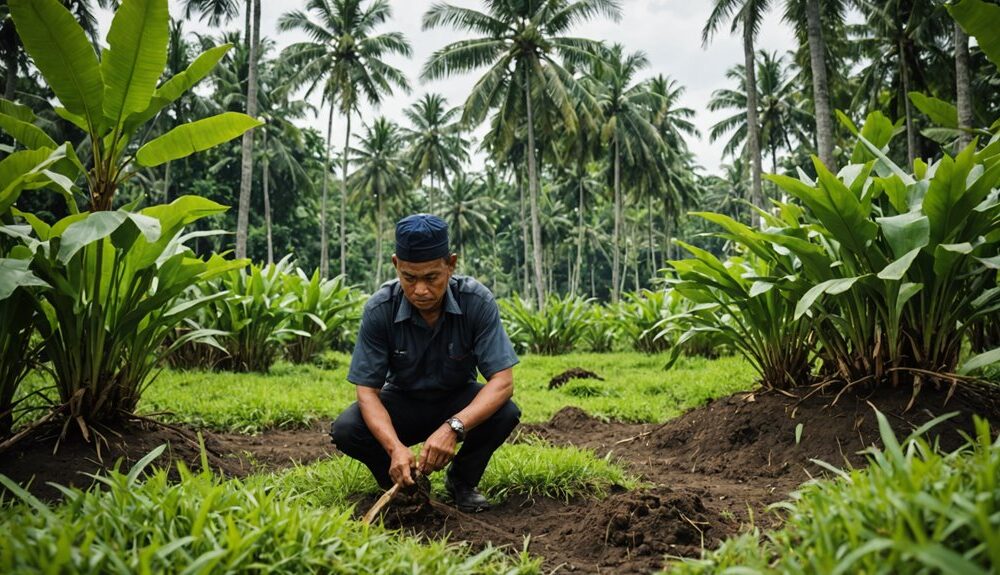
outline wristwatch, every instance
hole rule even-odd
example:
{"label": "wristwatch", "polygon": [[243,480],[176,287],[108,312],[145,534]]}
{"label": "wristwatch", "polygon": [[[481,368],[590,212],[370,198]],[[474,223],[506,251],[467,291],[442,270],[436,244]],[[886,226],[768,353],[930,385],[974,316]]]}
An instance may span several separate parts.
{"label": "wristwatch", "polygon": [[455,417],[452,417],[445,422],[455,433],[459,442],[463,441],[465,437],[465,427],[462,421]]}

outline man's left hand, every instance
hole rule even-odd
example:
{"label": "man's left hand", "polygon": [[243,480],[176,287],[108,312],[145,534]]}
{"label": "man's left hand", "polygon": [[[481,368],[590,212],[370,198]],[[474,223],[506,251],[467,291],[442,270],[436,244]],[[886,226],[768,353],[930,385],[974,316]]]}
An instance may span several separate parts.
{"label": "man's left hand", "polygon": [[453,430],[445,424],[440,427],[424,442],[418,461],[418,468],[422,474],[427,475],[445,467],[455,455],[457,439]]}

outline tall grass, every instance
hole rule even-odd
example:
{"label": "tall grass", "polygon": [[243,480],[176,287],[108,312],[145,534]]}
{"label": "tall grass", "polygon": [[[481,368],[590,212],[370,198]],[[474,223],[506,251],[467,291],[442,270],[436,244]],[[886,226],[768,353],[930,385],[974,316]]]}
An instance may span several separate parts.
{"label": "tall grass", "polygon": [[4,573],[105,573],[109,574],[249,572],[262,573],[388,573],[392,574],[538,573],[539,563],[523,555],[515,559],[492,547],[478,552],[442,542],[423,542],[351,520],[348,508],[316,508],[295,495],[260,482],[223,481],[209,472],[194,474],[180,466],[180,480],[172,483],[163,469],[141,479],[145,466],[164,450],[160,446],[127,473],[113,472],[98,478],[103,488],[86,491],[63,488],[65,503],[53,506],[39,501],[2,475],[0,481],[19,501],[1,501],[0,571]]}

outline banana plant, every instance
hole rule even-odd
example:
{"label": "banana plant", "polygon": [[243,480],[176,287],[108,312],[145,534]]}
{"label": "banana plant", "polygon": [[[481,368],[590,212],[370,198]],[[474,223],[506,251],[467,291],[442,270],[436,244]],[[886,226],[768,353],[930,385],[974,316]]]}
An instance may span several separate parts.
{"label": "banana plant", "polygon": [[[135,175],[137,169],[152,167],[210,148],[239,136],[261,123],[243,114],[230,112],[180,125],[148,142],[141,142],[147,124],[172,103],[210,73],[231,45],[224,45],[206,50],[184,71],[158,84],[166,65],[169,21],[168,0],[124,0],[114,16],[107,38],[108,47],[99,58],[87,36],[70,11],[58,0],[8,0],[10,12],[26,51],[60,103],[54,112],[86,132],[90,148],[91,165],[84,166],[73,149],[68,146],[66,156],[71,165],[61,172],[73,179],[82,174],[86,181],[91,211],[112,210],[115,192],[121,183]],[[0,105],[0,127],[20,145],[32,150],[53,152],[58,145],[28,117],[14,113],[15,107]],[[66,173],[75,165],[76,173]]]}

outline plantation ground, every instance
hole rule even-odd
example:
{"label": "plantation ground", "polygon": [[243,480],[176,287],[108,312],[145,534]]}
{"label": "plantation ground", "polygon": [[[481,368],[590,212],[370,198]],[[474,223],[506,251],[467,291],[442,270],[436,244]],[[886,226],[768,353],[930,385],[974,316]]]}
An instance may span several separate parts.
{"label": "plantation ground", "polygon": [[[738,360],[688,360],[672,372],[662,372],[662,358],[631,354],[528,357],[517,371],[517,397],[526,417],[516,437],[499,451],[483,481],[484,490],[503,503],[486,513],[471,517],[439,505],[390,506],[384,517],[385,525],[423,536],[468,542],[477,549],[491,543],[544,558],[543,569],[645,573],[662,567],[664,555],[693,557],[752,524],[767,528],[776,525],[778,517],[763,510],[769,504],[786,498],[798,485],[823,471],[812,458],[839,465],[864,463],[857,451],[879,442],[872,404],[886,412],[901,438],[938,414],[957,410],[961,414],[936,429],[945,449],[959,444],[959,430],[971,431],[970,412],[988,415],[996,430],[1000,409],[983,396],[960,390],[945,403],[946,391],[925,390],[908,411],[909,393],[902,390],[858,391],[839,398],[820,392],[802,400],[774,392],[752,392],[750,371]],[[170,409],[177,428],[138,426],[122,438],[108,433],[104,462],[122,457],[135,462],[161,442],[171,443],[169,457],[198,468],[200,455],[192,422],[201,424],[210,465],[229,475],[256,479],[302,494],[308,504],[335,508],[354,503],[359,514],[376,498],[375,486],[358,465],[337,455],[325,435],[329,420],[351,397],[340,365],[331,370],[282,365],[269,377],[166,372],[151,389],[146,411]],[[0,471],[23,484],[34,474],[33,492],[46,496],[58,495],[43,482],[81,483],[80,471],[97,471],[93,449],[77,441],[62,444],[54,457],[51,433],[25,443],[0,461]],[[553,391],[547,381],[571,367],[581,367],[603,376],[605,380],[574,380]],[[256,436],[233,433],[235,429],[263,429]],[[308,465],[287,470],[293,460]],[[668,416],[693,408],[682,416],[671,420]]]}

